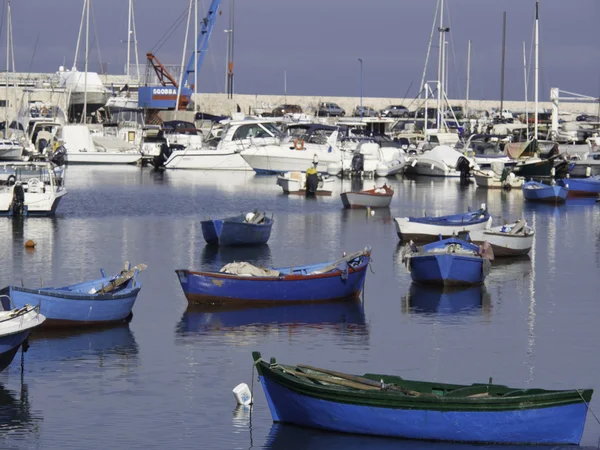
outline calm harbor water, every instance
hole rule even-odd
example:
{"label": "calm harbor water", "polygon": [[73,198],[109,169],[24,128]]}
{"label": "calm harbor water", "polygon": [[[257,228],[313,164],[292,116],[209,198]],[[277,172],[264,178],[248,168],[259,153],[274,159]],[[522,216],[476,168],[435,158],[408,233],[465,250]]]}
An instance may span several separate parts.
{"label": "calm harbor water", "polygon": [[[254,379],[255,404],[252,410],[236,408],[231,389],[242,381],[251,386],[252,350],[288,363],[304,363],[358,374],[366,372],[395,373],[407,378],[467,383],[494,381],[506,385],[553,388],[600,388],[597,319],[600,315],[600,204],[573,202],[558,207],[526,204],[520,191],[495,192],[459,186],[458,180],[416,179],[387,180],[397,190],[390,209],[368,217],[364,211],[343,211],[338,193],[351,187],[350,181],[338,181],[333,197],[310,199],[283,195],[274,178],[251,173],[161,172],[133,167],[68,167],[68,192],[54,219],[0,220],[1,284],[63,285],[96,277],[100,268],[116,273],[126,260],[149,265],[140,276],[142,287],[131,324],[104,329],[34,333],[21,367],[21,353],[0,377],[0,448],[204,448],[217,449],[252,448],[288,449],[295,448],[392,448],[450,450],[469,446],[413,442],[341,435],[273,425],[262,389]],[[400,248],[392,219],[396,216],[451,213],[477,207],[485,202],[497,223],[523,216],[536,228],[536,241],[530,257],[496,262],[484,286],[446,293],[413,285],[399,257]],[[373,272],[367,275],[364,302],[228,310],[188,305],[174,272],[175,268],[216,269],[232,260],[248,259],[261,264],[288,265],[329,260],[370,245],[373,249]],[[256,208],[274,213],[275,223],[269,244],[255,249],[215,251],[204,246],[199,220],[221,217]],[[600,436],[600,426],[590,413],[581,445],[595,446]],[[27,238],[39,244],[33,252],[24,248]],[[600,400],[594,398],[590,407],[600,412]],[[364,182],[365,189],[384,182],[378,180]]]}

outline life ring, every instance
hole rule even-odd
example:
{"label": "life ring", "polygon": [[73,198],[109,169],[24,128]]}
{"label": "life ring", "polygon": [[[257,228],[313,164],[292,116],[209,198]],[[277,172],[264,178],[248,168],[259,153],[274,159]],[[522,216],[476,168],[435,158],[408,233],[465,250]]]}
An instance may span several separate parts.
{"label": "life ring", "polygon": [[301,139],[295,139],[294,142],[294,146],[295,150],[304,150],[304,141]]}
{"label": "life ring", "polygon": [[44,106],[42,107],[40,112],[42,116],[46,116],[48,114],[48,110],[47,107]]}

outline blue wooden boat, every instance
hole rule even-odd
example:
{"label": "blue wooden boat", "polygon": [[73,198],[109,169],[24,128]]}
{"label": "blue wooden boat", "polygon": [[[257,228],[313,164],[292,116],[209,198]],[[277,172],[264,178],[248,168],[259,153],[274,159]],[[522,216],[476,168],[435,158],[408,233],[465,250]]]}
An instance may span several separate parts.
{"label": "blue wooden boat", "polygon": [[371,248],[366,249],[334,261],[310,265],[262,269],[245,262],[227,264],[218,272],[194,272],[187,270],[176,270],[180,283],[188,301],[192,303],[238,303],[313,302],[355,297],[359,295],[362,290],[370,258]]}
{"label": "blue wooden boat", "polygon": [[47,319],[44,326],[63,326],[98,325],[119,322],[132,319],[132,309],[142,285],[137,280],[138,273],[146,268],[146,264],[141,264],[133,268],[127,267],[114,276],[106,276],[101,268],[102,278],[62,287],[45,287],[34,289],[11,285],[3,289],[0,293],[9,295],[13,303],[20,308],[28,304],[40,305],[40,311]]}
{"label": "blue wooden boat", "polygon": [[529,201],[556,203],[561,203],[565,202],[568,194],[568,189],[557,184],[555,185],[550,185],[535,181],[528,181],[523,184],[522,190],[525,199]]}
{"label": "blue wooden boat", "polygon": [[453,237],[417,247],[412,241],[403,248],[401,256],[413,281],[424,284],[451,285],[469,285],[482,283],[491,267],[490,259],[494,257],[490,247],[484,254],[478,245]]}
{"label": "blue wooden boat", "polygon": [[211,245],[233,246],[238,245],[261,245],[267,243],[270,236],[273,223],[273,219],[266,217],[264,213],[256,212],[254,212],[218,220],[210,220],[202,221],[201,224],[203,235],[206,242]]}
{"label": "blue wooden boat", "polygon": [[8,367],[19,349],[23,343],[28,337],[33,329],[39,326],[45,321],[45,317],[41,314],[38,306],[25,305],[19,308],[14,308],[14,304],[9,304],[10,301],[6,295],[2,295],[2,305],[4,310],[0,312],[0,372]]}
{"label": "blue wooden boat", "polygon": [[600,176],[593,176],[586,178],[577,178],[557,179],[556,184],[568,189],[568,196],[571,197],[586,196],[597,197],[600,193]]}
{"label": "blue wooden boat", "polygon": [[482,230],[490,227],[492,222],[491,216],[487,210],[486,205],[483,203],[478,211],[469,211],[464,213],[433,217],[429,216],[421,217],[415,217],[395,218],[394,221],[399,238],[404,241],[411,239],[423,242],[437,240],[440,235],[443,237],[450,237],[461,232],[468,232],[476,230]]}
{"label": "blue wooden boat", "polygon": [[488,383],[465,385],[406,380],[398,376],[367,374],[359,376],[303,365],[283,365],[272,358],[269,362],[262,359],[260,353],[253,351],[253,357],[274,423],[284,423],[339,432],[423,440],[510,444],[579,444],[584,429],[588,406],[593,394],[591,389],[548,390],[540,389],[523,389]]}

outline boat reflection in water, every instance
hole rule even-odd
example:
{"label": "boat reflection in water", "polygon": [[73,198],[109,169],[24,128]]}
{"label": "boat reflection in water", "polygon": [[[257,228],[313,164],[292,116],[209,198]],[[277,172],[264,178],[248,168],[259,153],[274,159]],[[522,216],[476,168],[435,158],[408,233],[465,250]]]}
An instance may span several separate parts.
{"label": "boat reflection in water", "polygon": [[111,364],[116,366],[123,367],[136,364],[138,352],[138,346],[128,324],[120,324],[111,327],[84,330],[69,328],[45,329],[37,330],[30,338],[31,346],[26,355],[26,364],[57,365],[57,370],[65,370],[64,361],[97,360],[98,364],[77,365],[74,370],[81,371],[84,366],[95,370],[100,365],[105,367]]}
{"label": "boat reflection in water", "polygon": [[252,331],[257,333],[266,332],[276,329],[287,328],[290,332],[310,329],[331,330],[335,332],[367,336],[368,332],[363,308],[361,303],[355,299],[349,299],[345,301],[288,305],[265,306],[261,307],[206,305],[199,305],[189,304],[177,327],[177,333],[182,335],[237,331],[241,332]]}
{"label": "boat reflection in water", "polygon": [[32,411],[29,401],[28,387],[21,378],[20,389],[19,395],[0,384],[0,429],[3,435],[7,433],[13,436],[25,433],[36,433],[40,430],[38,423],[42,421],[42,417]]}
{"label": "boat reflection in water", "polygon": [[441,286],[423,285],[414,282],[410,284],[409,292],[403,298],[402,308],[404,313],[435,314],[439,315],[470,314],[480,311],[485,313],[489,313],[491,308],[491,298],[484,284],[467,287],[447,287]]}
{"label": "boat reflection in water", "polygon": [[321,450],[364,450],[368,449],[387,450],[575,450],[592,450],[596,447],[582,447],[578,446],[554,445],[474,445],[455,443],[416,441],[339,433],[298,427],[291,425],[273,424],[267,438],[263,449],[278,450],[300,449]]}
{"label": "boat reflection in water", "polygon": [[225,265],[235,261],[246,261],[257,266],[267,267],[272,266],[271,256],[271,252],[268,244],[254,246],[245,246],[233,247],[223,246],[205,245],[201,253],[201,263],[203,271],[218,271]]}

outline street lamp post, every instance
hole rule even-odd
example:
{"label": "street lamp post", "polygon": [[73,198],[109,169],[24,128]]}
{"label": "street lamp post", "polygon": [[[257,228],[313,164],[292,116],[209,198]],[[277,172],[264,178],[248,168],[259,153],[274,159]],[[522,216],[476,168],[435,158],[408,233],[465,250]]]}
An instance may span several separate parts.
{"label": "street lamp post", "polygon": [[363,114],[363,61],[361,58],[357,58],[360,64],[360,117],[362,120]]}

